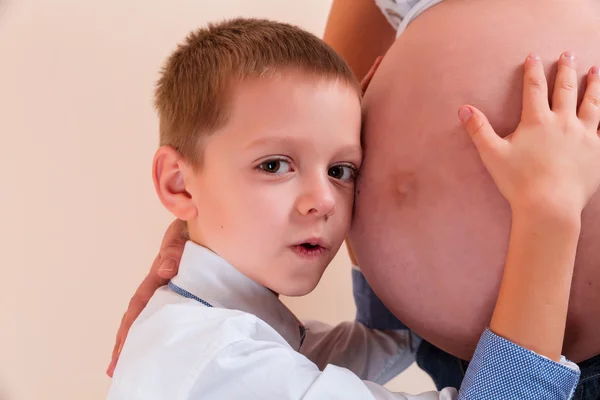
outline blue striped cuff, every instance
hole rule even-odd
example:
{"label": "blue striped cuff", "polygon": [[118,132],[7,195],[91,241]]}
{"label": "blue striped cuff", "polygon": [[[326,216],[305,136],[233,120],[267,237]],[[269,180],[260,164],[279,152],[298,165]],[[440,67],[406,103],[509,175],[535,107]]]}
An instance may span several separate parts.
{"label": "blue striped cuff", "polygon": [[559,363],[537,354],[493,333],[489,329],[484,332],[481,338],[472,360],[468,368],[459,393],[459,400],[528,399],[544,400],[571,399],[577,386],[580,374],[579,368],[574,364],[566,361]]}

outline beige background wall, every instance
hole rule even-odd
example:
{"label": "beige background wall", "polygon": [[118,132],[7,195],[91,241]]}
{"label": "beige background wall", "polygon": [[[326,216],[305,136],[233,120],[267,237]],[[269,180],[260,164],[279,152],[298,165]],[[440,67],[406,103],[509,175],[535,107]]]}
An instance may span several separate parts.
{"label": "beige background wall", "polygon": [[[207,21],[236,16],[261,16],[295,23],[321,36],[331,0],[227,0],[223,1],[111,0],[94,1],[68,0],[42,1],[0,0],[0,239],[2,268],[0,298],[0,399],[102,399],[110,382],[103,372],[108,363],[117,326],[131,294],[148,269],[171,217],[163,210],[153,191],[150,175],[151,159],[157,143],[157,125],[151,102],[153,86],[164,57],[192,29]],[[319,288],[307,298],[288,300],[291,307],[302,317],[318,318],[330,322],[353,318],[354,309],[351,297],[349,264],[345,253],[337,257]],[[412,392],[433,388],[429,379],[415,367],[390,386]]]}

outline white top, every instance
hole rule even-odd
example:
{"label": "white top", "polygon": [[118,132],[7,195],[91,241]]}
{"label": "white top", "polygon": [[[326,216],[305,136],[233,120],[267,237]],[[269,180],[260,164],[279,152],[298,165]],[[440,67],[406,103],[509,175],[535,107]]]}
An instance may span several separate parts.
{"label": "white top", "polygon": [[[302,344],[303,326],[272,292],[249,279],[214,253],[189,241],[185,248],[178,275],[173,279],[171,286],[159,289],[131,328],[120,356],[108,397],[113,400],[122,399],[213,399],[217,400],[230,399],[359,399],[450,400],[456,398],[456,391],[451,389],[414,396],[390,392],[375,383],[360,380],[364,378],[383,383],[409,366],[414,360],[419,341],[407,331],[371,331],[359,323],[344,323],[333,328],[321,323],[307,323],[305,340]],[[299,349],[314,361],[295,350]],[[342,366],[352,369],[357,375]],[[340,366],[327,365],[332,362]]]}
{"label": "white top", "polygon": [[374,0],[388,21],[397,31],[397,37],[401,35],[409,24],[422,13],[433,6],[442,2],[444,0]]}
{"label": "white top", "polygon": [[[370,330],[360,323],[344,323],[333,328],[321,323],[302,325],[271,291],[249,279],[220,257],[203,247],[188,241],[185,247],[178,275],[165,287],[158,290],[132,326],[120,356],[108,397],[113,400],[159,399],[178,400],[206,399],[211,400],[248,399],[304,399],[308,400],[339,399],[453,400],[458,397],[454,388],[412,396],[400,393],[391,393],[379,385],[402,371],[414,361],[420,339],[413,337],[409,331],[386,331]],[[577,366],[567,362],[557,363],[523,348],[486,330],[468,368],[459,399],[571,398],[580,374]]]}

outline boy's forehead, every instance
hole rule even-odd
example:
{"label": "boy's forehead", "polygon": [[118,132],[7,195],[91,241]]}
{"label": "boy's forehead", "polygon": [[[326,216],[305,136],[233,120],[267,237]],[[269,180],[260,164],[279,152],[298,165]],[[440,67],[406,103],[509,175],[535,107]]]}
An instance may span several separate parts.
{"label": "boy's forehead", "polygon": [[232,140],[238,140],[245,147],[252,142],[267,144],[290,144],[295,140],[301,139],[305,142],[315,141],[314,136],[325,135],[320,141],[332,141],[331,146],[336,146],[335,140],[342,146],[360,144],[359,133],[355,134],[349,131],[359,132],[361,115],[360,100],[353,87],[345,82],[300,71],[272,71],[268,74],[238,80],[229,86],[228,100],[226,104],[226,122],[221,130],[221,134],[231,135]]}
{"label": "boy's forehead", "polygon": [[[302,74],[287,74],[265,76],[241,81],[234,85],[230,93],[227,112],[231,118],[241,117],[245,119],[264,118],[274,122],[279,121],[284,124],[287,120],[302,119],[301,123],[308,123],[312,120],[325,120],[340,118],[352,118],[351,114],[360,113],[360,99],[352,88],[346,83],[327,78],[312,76],[306,73]],[[330,118],[324,118],[325,114]]]}
{"label": "boy's forehead", "polygon": [[332,147],[360,147],[360,100],[350,85],[330,79],[312,76],[307,73],[289,73],[257,77],[239,81],[231,86],[229,101],[227,107],[227,121],[221,130],[221,135],[226,135],[237,142],[235,147],[276,146],[292,147],[296,145],[321,142],[328,143]]}
{"label": "boy's forehead", "polygon": [[360,100],[354,93],[351,88],[341,83],[329,81],[312,79],[280,79],[275,77],[257,80],[242,82],[232,91],[231,101],[228,106],[227,113],[231,122],[250,126],[257,123],[282,127],[289,125],[307,127],[315,124],[344,126],[351,121],[361,122]]}

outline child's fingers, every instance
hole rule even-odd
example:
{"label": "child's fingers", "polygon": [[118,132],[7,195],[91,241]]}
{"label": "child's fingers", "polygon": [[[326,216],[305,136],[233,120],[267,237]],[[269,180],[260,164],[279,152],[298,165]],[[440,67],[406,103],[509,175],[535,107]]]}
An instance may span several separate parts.
{"label": "child's fingers", "polygon": [[507,143],[503,139],[498,136],[483,113],[477,109],[471,106],[462,106],[459,111],[459,117],[465,129],[469,134],[480,154],[481,155],[488,153],[497,153],[503,151]]}
{"label": "child's fingers", "polygon": [[587,127],[591,129],[597,130],[600,123],[600,66],[594,66],[589,71],[587,79],[587,88],[581,105],[580,105],[578,117],[585,125]]}
{"label": "child's fingers", "polygon": [[525,61],[524,70],[523,104],[522,117],[523,122],[535,121],[539,121],[541,115],[550,111],[548,99],[548,88],[544,70],[541,60],[536,54],[530,54]]}
{"label": "child's fingers", "polygon": [[564,52],[561,56],[558,62],[558,68],[553,95],[552,106],[553,111],[566,113],[575,111],[577,106],[577,88],[578,86],[576,68],[576,56],[571,52]]}
{"label": "child's fingers", "polygon": [[371,81],[373,76],[378,68],[384,56],[380,56],[375,59],[374,63],[371,67],[366,76],[365,76],[361,82],[361,89],[363,94],[364,94],[368,87]]}

